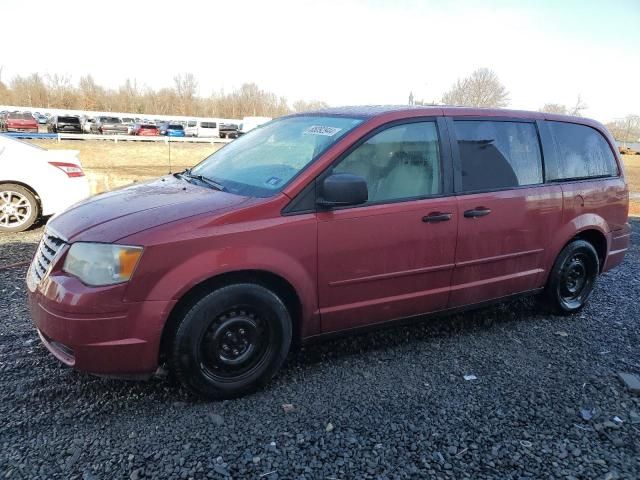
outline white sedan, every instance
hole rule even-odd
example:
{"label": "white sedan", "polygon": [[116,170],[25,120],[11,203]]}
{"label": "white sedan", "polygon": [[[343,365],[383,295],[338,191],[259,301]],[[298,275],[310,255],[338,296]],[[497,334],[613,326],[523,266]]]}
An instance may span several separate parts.
{"label": "white sedan", "polygon": [[89,196],[89,185],[78,157],[78,150],[49,150],[0,134],[0,232],[17,232],[26,230],[40,218],[61,212],[73,204]]}

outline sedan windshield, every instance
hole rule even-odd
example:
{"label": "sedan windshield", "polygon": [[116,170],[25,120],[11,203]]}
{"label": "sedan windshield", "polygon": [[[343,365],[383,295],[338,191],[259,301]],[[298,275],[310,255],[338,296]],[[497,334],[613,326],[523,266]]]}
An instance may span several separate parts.
{"label": "sedan windshield", "polygon": [[345,134],[361,123],[361,119],[338,117],[306,116],[296,116],[273,121],[253,130],[216,152],[192,169],[191,173],[205,177],[222,185],[226,191],[247,196],[268,197],[279,191],[297,174]]}

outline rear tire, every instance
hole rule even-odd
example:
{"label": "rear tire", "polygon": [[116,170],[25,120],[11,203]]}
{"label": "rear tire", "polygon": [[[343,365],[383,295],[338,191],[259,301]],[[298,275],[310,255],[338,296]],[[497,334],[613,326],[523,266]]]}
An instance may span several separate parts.
{"label": "rear tire", "polygon": [[169,367],[176,377],[189,391],[210,399],[229,399],[248,394],[266,385],[281,366],[287,355],[291,344],[292,326],[289,312],[279,297],[266,288],[259,285],[247,283],[230,285],[216,290],[193,302],[179,322],[172,343],[169,356]]}
{"label": "rear tire", "polygon": [[592,244],[584,240],[574,240],[564,247],[558,256],[550,273],[548,281],[542,296],[543,304],[553,313],[559,315],[569,315],[580,311],[585,305],[593,290],[599,270],[599,257]]}
{"label": "rear tire", "polygon": [[40,209],[34,194],[29,190],[21,185],[11,184],[0,184],[0,232],[21,232],[30,228],[40,216]]}

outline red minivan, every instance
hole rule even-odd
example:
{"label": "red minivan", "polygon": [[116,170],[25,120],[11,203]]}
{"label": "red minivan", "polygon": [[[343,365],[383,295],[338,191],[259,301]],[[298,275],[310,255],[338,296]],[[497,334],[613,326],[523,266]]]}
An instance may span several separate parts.
{"label": "red minivan", "polygon": [[570,314],[584,307],[598,275],[621,263],[629,245],[628,190],[614,140],[601,124],[587,119],[533,112],[445,107],[400,107],[337,108],[279,118],[228,144],[190,170],[97,196],[77,205],[50,220],[27,276],[32,318],[43,342],[59,360],[82,371],[111,376],[149,376],[164,362],[188,389],[213,399],[243,395],[267,383],[282,364],[293,342],[435,312],[457,310],[522,294],[537,294],[545,306],[558,314]]}

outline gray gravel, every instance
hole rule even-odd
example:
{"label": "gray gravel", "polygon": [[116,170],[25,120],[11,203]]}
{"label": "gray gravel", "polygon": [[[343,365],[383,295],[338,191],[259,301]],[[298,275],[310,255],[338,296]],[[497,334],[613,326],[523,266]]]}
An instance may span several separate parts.
{"label": "gray gravel", "polygon": [[[0,271],[0,310],[4,313],[0,328],[0,478],[266,478],[348,479],[359,478],[473,478],[528,479],[539,478],[588,479],[640,478],[640,398],[625,391],[617,372],[640,373],[639,248],[634,246],[622,267],[602,277],[587,309],[571,319],[540,315],[529,300],[503,304],[472,313],[428,321],[416,325],[330,341],[292,353],[283,370],[266,390],[240,400],[208,403],[194,399],[164,378],[141,383],[106,380],[77,373],[60,365],[38,341],[25,306],[24,267]],[[0,236],[0,266],[30,258],[42,229],[25,234]],[[640,244],[640,222],[633,223],[633,244]],[[465,380],[463,375],[476,375],[476,380]]]}

